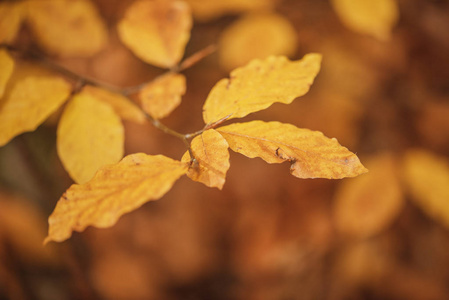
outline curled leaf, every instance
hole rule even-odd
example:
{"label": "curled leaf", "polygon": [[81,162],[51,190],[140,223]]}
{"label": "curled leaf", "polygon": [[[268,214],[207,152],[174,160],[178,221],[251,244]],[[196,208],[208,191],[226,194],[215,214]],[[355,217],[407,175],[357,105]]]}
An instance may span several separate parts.
{"label": "curled leaf", "polygon": [[60,242],[69,238],[73,231],[82,231],[89,226],[104,228],[113,226],[122,215],[138,208],[148,201],[160,199],[172,186],[176,180],[186,172],[188,165],[161,155],[153,156],[140,153],[127,156],[117,164],[107,166],[99,170],[91,181],[81,185],[74,184],[62,195],[49,219],[49,233],[44,242],[55,241]]}
{"label": "curled leaf", "polygon": [[11,76],[13,72],[14,66],[14,61],[10,56],[6,50],[2,49],[0,49],[0,98],[2,97],[5,91],[7,83]]}
{"label": "curled leaf", "polygon": [[[191,149],[195,159],[191,164],[187,173],[187,176],[194,180],[202,183],[209,187],[215,187],[222,189],[225,182],[226,173],[230,166],[229,159],[228,142],[216,131],[211,129],[202,133],[201,135],[194,138],[191,144]],[[187,151],[182,158],[183,162],[189,163],[191,159],[189,152]]]}
{"label": "curled leaf", "polygon": [[290,172],[295,176],[299,178],[319,178],[338,179],[346,177],[353,177],[367,172],[367,170],[360,162],[356,155],[351,152],[346,148],[340,145],[336,139],[330,139],[324,136],[321,132],[298,128],[292,125],[275,122],[252,121],[245,123],[236,123],[216,129],[227,141],[232,150],[251,158],[259,157],[269,163],[281,163],[288,160],[291,164]]}
{"label": "curled leaf", "polygon": [[185,76],[181,74],[169,73],[149,83],[140,91],[139,95],[144,111],[156,119],[160,119],[169,115],[181,102],[181,96],[185,94],[186,88],[186,83]]}
{"label": "curled leaf", "polygon": [[206,124],[214,122],[230,115],[229,119],[243,117],[251,113],[265,109],[277,102],[286,104],[290,104],[294,99],[307,93],[309,89],[320,69],[321,55],[317,54],[307,54],[302,60],[294,61],[290,61],[285,57],[276,57],[272,56],[264,60],[254,60],[244,67],[238,68],[231,72],[229,79],[222,79],[213,87],[208,96],[203,107],[203,118]]}
{"label": "curled leaf", "polygon": [[104,165],[118,162],[123,157],[124,149],[124,129],[119,117],[109,105],[88,94],[82,93],[75,95],[65,108],[58,125],[57,136],[57,151],[63,165],[74,181],[78,183],[84,183],[91,179],[98,169]]}
{"label": "curled leaf", "polygon": [[191,14],[188,6],[185,2],[176,0],[172,1],[157,0],[153,1],[144,1],[140,0],[133,3],[127,10],[124,17],[118,25],[118,31],[121,41],[138,57],[146,62],[162,68],[170,68],[176,65],[180,61],[184,54],[184,48],[190,38],[190,31],[192,24]]}
{"label": "curled leaf", "polygon": [[13,42],[19,30],[24,17],[24,6],[22,2],[6,2],[4,1],[0,3],[0,43],[9,43]]}

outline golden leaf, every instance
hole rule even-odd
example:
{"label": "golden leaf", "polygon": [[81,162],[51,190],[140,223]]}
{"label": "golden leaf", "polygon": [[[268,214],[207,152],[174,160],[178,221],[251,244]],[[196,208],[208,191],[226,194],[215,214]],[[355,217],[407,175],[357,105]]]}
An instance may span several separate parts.
{"label": "golden leaf", "polygon": [[49,218],[49,233],[44,243],[51,241],[63,241],[69,238],[73,231],[82,231],[88,226],[103,228],[113,226],[122,215],[138,208],[146,202],[159,199],[171,188],[175,181],[187,171],[188,165],[161,155],[153,156],[139,153],[127,156],[117,164],[107,166],[99,170],[91,181],[81,185],[73,184],[60,198],[53,213]]}
{"label": "golden leaf", "polygon": [[28,19],[31,28],[37,40],[48,52],[62,56],[72,56],[85,57],[90,56],[98,52],[105,46],[108,36],[106,26],[91,1],[85,0],[74,1],[68,0],[43,0],[39,1],[29,1]]}
{"label": "golden leaf", "polygon": [[5,93],[6,86],[13,72],[14,68],[14,61],[10,56],[6,50],[2,49],[0,49],[0,98],[3,97],[4,91]]}
{"label": "golden leaf", "polygon": [[403,177],[414,202],[427,214],[435,220],[440,222],[447,227],[449,227],[449,161],[445,158],[433,154],[424,150],[413,149],[407,151],[405,155],[403,169]]}
{"label": "golden leaf", "polygon": [[339,144],[336,139],[330,139],[324,136],[321,132],[298,128],[292,125],[275,122],[252,121],[252,122],[233,124],[216,129],[227,141],[231,149],[250,158],[259,157],[269,163],[281,163],[285,161],[291,161],[290,173],[299,178],[319,178],[338,179],[346,177],[353,177],[367,172],[367,170],[360,162],[357,156],[344,147]]}
{"label": "golden leaf", "polygon": [[35,130],[40,124],[66,101],[70,95],[71,87],[66,81],[61,78],[54,76],[36,76],[31,73],[28,77],[25,70],[16,67],[8,83],[4,96],[0,101],[0,146],[4,145],[16,136],[22,133]]}
{"label": "golden leaf", "polygon": [[381,40],[386,40],[390,38],[392,29],[398,21],[399,15],[398,8],[395,0],[332,0],[331,2],[337,14],[344,25],[356,32],[370,35]]}
{"label": "golden leaf", "polygon": [[[192,180],[200,182],[209,187],[216,187],[221,190],[225,182],[226,173],[230,166],[229,159],[229,154],[228,150],[229,146],[227,142],[217,131],[211,129],[204,132],[199,136],[195,137],[192,141],[191,145],[191,149],[196,160],[192,164],[189,169],[187,174]],[[189,163],[191,159],[189,152],[187,151],[182,158],[183,162]]]}
{"label": "golden leaf", "polygon": [[363,238],[375,235],[383,231],[396,219],[404,205],[404,201],[397,172],[396,160],[392,155],[384,154],[367,159],[364,163],[370,171],[366,175],[342,182],[336,193],[334,213],[336,225],[339,230],[344,233],[353,236]]}
{"label": "golden leaf", "polygon": [[284,16],[274,13],[259,13],[257,14],[252,14],[242,18],[226,28],[222,34],[219,41],[219,61],[221,66],[228,71],[246,64],[253,59],[263,59],[271,55],[282,55],[289,56],[295,53],[297,41],[297,34],[292,24]]}
{"label": "golden leaf", "polygon": [[144,1],[140,0],[133,3],[127,10],[124,17],[118,24],[118,31],[121,41],[132,50],[135,55],[146,62],[162,68],[170,68],[175,66],[180,61],[184,54],[184,48],[190,38],[190,30],[192,26],[192,22],[190,10],[188,6],[185,2],[176,0],[172,1],[159,0],[151,1]]}
{"label": "golden leaf", "polygon": [[112,107],[117,115],[124,120],[132,121],[138,123],[144,123],[146,119],[144,113],[135,105],[130,102],[131,100],[122,95],[106,90],[102,88],[88,85],[83,88],[82,93],[91,96],[108,104]]}
{"label": "golden leaf", "polygon": [[169,115],[181,102],[181,96],[185,94],[186,88],[186,83],[185,76],[181,74],[170,73],[163,76],[148,84],[140,91],[139,95],[144,111],[156,119],[160,119]]}
{"label": "golden leaf", "polygon": [[24,17],[24,7],[22,2],[2,2],[0,5],[0,43],[9,43],[13,42],[19,30]]}
{"label": "golden leaf", "polygon": [[294,61],[290,61],[285,57],[276,57],[272,56],[264,60],[254,60],[244,67],[238,68],[231,72],[229,79],[222,79],[213,87],[208,96],[203,107],[203,118],[206,124],[212,123],[228,116],[228,119],[243,117],[251,113],[265,109],[277,102],[287,104],[291,103],[294,99],[307,93],[312,83],[320,68],[321,59],[321,55],[317,54],[308,54],[302,60]]}
{"label": "golden leaf", "polygon": [[84,183],[91,179],[97,170],[104,165],[118,162],[123,157],[124,149],[124,129],[119,117],[109,105],[88,94],[82,93],[75,95],[65,108],[58,125],[57,134],[57,150],[64,167],[75,182],[80,183]]}

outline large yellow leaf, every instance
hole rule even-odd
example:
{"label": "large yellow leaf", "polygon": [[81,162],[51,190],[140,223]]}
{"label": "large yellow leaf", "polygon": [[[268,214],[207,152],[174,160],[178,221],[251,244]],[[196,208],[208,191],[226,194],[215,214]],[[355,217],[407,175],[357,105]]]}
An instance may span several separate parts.
{"label": "large yellow leaf", "polygon": [[140,91],[139,96],[143,109],[155,119],[160,119],[169,115],[181,102],[181,96],[185,94],[186,88],[186,83],[185,76],[181,74],[169,73],[149,83]]}
{"label": "large yellow leaf", "polygon": [[263,59],[271,55],[282,55],[289,56],[295,53],[297,41],[297,34],[292,24],[284,16],[274,13],[255,13],[244,17],[226,28],[220,37],[219,46],[219,61],[221,66],[228,71],[246,64],[253,59]]}
{"label": "large yellow leaf", "polygon": [[41,76],[31,75],[27,76],[22,70],[15,70],[9,81],[4,96],[0,101],[0,146],[4,145],[16,136],[24,132],[35,130],[39,125],[68,99],[72,87],[63,79],[55,76]]}
{"label": "large yellow leaf", "polygon": [[382,40],[390,38],[392,29],[397,22],[399,17],[398,6],[397,8],[396,0],[332,0],[331,2],[337,14],[344,25],[357,32],[370,35]]}
{"label": "large yellow leaf", "polygon": [[154,156],[139,153],[127,156],[117,164],[107,166],[99,170],[93,179],[83,185],[73,184],[60,198],[53,213],[49,218],[49,234],[45,241],[63,241],[69,238],[73,231],[82,231],[88,226],[103,228],[113,226],[122,215],[138,208],[146,202],[159,199],[170,189],[175,181],[187,171],[188,165],[160,155]]}
{"label": "large yellow leaf", "polygon": [[89,94],[81,92],[73,97],[66,107],[59,122],[57,132],[57,148],[58,154],[65,168],[75,182],[80,183],[84,183],[91,179],[97,170],[104,165],[118,162],[123,157],[124,149],[124,129],[119,117],[114,111],[112,107]]}
{"label": "large yellow leaf", "polygon": [[11,43],[16,37],[23,19],[24,15],[24,6],[22,2],[2,2],[0,5],[0,43]]}
{"label": "large yellow leaf", "polygon": [[89,95],[110,105],[114,110],[122,119],[139,123],[144,123],[146,119],[144,114],[137,106],[130,102],[131,100],[122,95],[97,87],[88,85],[82,89],[83,94]]}
{"label": "large yellow leaf", "polygon": [[0,98],[2,97],[5,91],[7,83],[11,76],[13,72],[14,66],[14,61],[10,56],[6,50],[2,49],[0,49]]}
{"label": "large yellow leaf", "polygon": [[404,159],[403,172],[404,180],[412,197],[412,200],[427,214],[444,225],[449,228],[449,163],[448,159],[433,154],[424,150],[414,149],[407,151]]}
{"label": "large yellow leaf", "polygon": [[404,205],[404,200],[399,182],[398,171],[396,160],[392,155],[384,154],[367,159],[364,163],[370,171],[365,175],[347,181],[343,181],[336,192],[334,213],[336,226],[342,233],[357,237],[363,238],[375,235],[383,231],[396,219]]}
{"label": "large yellow leaf", "polygon": [[[229,159],[228,143],[216,130],[211,129],[204,132],[192,140],[191,147],[195,160],[190,166],[187,175],[193,180],[203,183],[209,187],[215,187],[222,189],[225,182],[226,173],[230,166]],[[189,163],[191,159],[189,152],[187,151],[182,158],[183,162]]]}
{"label": "large yellow leaf", "polygon": [[192,24],[191,14],[188,6],[185,2],[176,0],[170,1],[161,0],[149,1],[144,1],[140,0],[133,3],[127,10],[124,17],[118,25],[118,30],[119,36],[123,43],[132,50],[134,54],[144,61],[159,67],[170,68],[176,65],[180,61],[184,54],[184,48],[190,38],[190,31]]}
{"label": "large yellow leaf", "polygon": [[37,40],[48,52],[62,56],[74,56],[81,57],[90,56],[101,50],[106,45],[108,32],[104,23],[93,4],[88,0],[80,0],[76,1],[68,0],[40,0],[38,1],[28,1],[28,19],[31,28]]}
{"label": "large yellow leaf", "polygon": [[346,148],[340,145],[336,139],[330,139],[324,136],[321,132],[298,128],[292,125],[275,122],[251,121],[253,122],[231,124],[217,129],[227,141],[231,149],[244,155],[251,158],[259,157],[269,163],[281,163],[285,161],[290,161],[291,165],[290,172],[295,176],[301,178],[319,178],[338,179],[346,177],[353,177],[361,174],[367,171],[360,162],[356,155],[351,152]]}
{"label": "large yellow leaf", "polygon": [[291,103],[294,99],[307,93],[315,77],[319,72],[321,60],[321,55],[317,54],[308,54],[302,60],[294,61],[290,61],[285,57],[276,57],[272,56],[264,60],[254,60],[244,67],[238,68],[231,72],[229,79],[222,79],[213,87],[206,100],[203,109],[203,118],[206,123],[212,123],[228,116],[230,119],[243,117],[251,113],[265,109],[277,102],[287,104]]}

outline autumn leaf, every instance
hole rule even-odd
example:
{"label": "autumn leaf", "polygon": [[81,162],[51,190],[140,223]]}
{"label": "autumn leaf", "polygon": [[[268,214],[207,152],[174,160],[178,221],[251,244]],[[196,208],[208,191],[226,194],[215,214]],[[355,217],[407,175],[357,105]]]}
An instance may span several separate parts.
{"label": "autumn leaf", "polygon": [[297,34],[292,24],[284,16],[274,13],[256,13],[243,17],[226,28],[222,34],[219,41],[219,61],[221,66],[228,71],[246,64],[253,59],[263,59],[271,55],[282,55],[289,56],[295,53],[297,42]]}
{"label": "autumn leaf", "polygon": [[190,38],[190,30],[192,26],[192,22],[190,10],[188,6],[185,2],[176,0],[172,1],[157,0],[155,1],[136,1],[128,8],[123,19],[119,23],[117,28],[121,41],[138,57],[144,61],[153,65],[164,68],[171,68],[178,64],[184,54],[184,48]]}
{"label": "autumn leaf", "polygon": [[24,6],[22,2],[0,2],[0,43],[9,43],[13,42],[16,37],[19,30],[22,22],[24,18]]}
{"label": "autumn leaf", "polygon": [[135,105],[130,102],[131,100],[122,95],[118,94],[102,88],[88,85],[83,88],[82,93],[93,97],[96,99],[108,104],[113,108],[115,112],[121,119],[138,123],[144,123],[146,119],[144,113]]}
{"label": "autumn leaf", "polygon": [[152,156],[140,153],[127,156],[117,164],[107,166],[99,170],[91,181],[81,185],[74,184],[67,190],[59,200],[54,211],[49,219],[49,233],[44,242],[55,241],[61,242],[69,238],[73,231],[82,231],[88,226],[103,228],[113,226],[122,215],[138,208],[146,202],[159,199],[168,191],[179,177],[186,173],[188,166],[180,161],[176,161],[161,155]]}
{"label": "autumn leaf", "polygon": [[[192,180],[200,182],[209,187],[216,187],[221,190],[225,182],[226,173],[230,166],[229,160],[228,143],[217,131],[211,129],[202,133],[201,135],[194,138],[191,143],[191,147],[195,160],[190,166],[187,174]],[[182,158],[183,162],[189,163],[191,159],[189,152],[187,151]]]}
{"label": "autumn leaf", "polygon": [[181,102],[181,96],[185,94],[186,88],[186,80],[183,74],[169,73],[149,83],[140,91],[139,95],[144,111],[156,119],[160,119],[169,115]]}
{"label": "autumn leaf", "polygon": [[317,54],[307,54],[302,60],[294,61],[290,61],[285,57],[276,57],[272,56],[264,60],[254,60],[244,67],[238,68],[231,72],[229,79],[222,79],[213,87],[208,96],[203,107],[203,118],[206,124],[215,122],[228,116],[228,119],[243,117],[251,113],[265,109],[277,102],[286,104],[290,104],[294,99],[307,93],[315,77],[319,72],[321,60],[321,55]]}
{"label": "autumn leaf", "polygon": [[340,232],[355,237],[364,238],[378,234],[387,228],[396,219],[404,205],[404,201],[399,180],[398,168],[395,157],[389,154],[382,154],[364,160],[364,164],[369,169],[369,173],[364,175],[347,181],[341,182],[335,197],[335,203],[334,214],[336,226]]}
{"label": "autumn leaf", "polygon": [[27,69],[16,68],[8,83],[6,90],[3,97],[0,101],[0,146],[4,145],[16,136],[22,133],[35,130],[40,124],[67,100],[70,94],[71,87],[66,81],[59,77],[48,75],[33,75],[33,73],[27,74]]}
{"label": "autumn leaf", "polygon": [[106,44],[108,37],[106,26],[91,1],[85,0],[72,1],[70,0],[44,0],[42,1],[28,1],[28,12],[27,19],[34,34],[37,40],[48,52],[62,56],[76,56],[81,57],[90,56],[100,51]]}
{"label": "autumn leaf", "polygon": [[11,76],[13,72],[14,66],[14,61],[10,56],[6,50],[2,49],[0,49],[0,98],[2,97],[5,91],[7,83]]}
{"label": "autumn leaf", "polygon": [[99,100],[87,93],[82,92],[73,97],[66,107],[61,117],[57,131],[57,148],[58,154],[65,168],[75,182],[80,183],[84,183],[91,179],[97,170],[104,165],[118,162],[123,157],[124,149],[124,129],[119,117],[109,105]]}
{"label": "autumn leaf", "polygon": [[339,144],[336,139],[330,139],[324,136],[321,132],[298,128],[292,125],[275,122],[252,121],[245,123],[236,123],[216,129],[227,141],[232,150],[251,158],[259,157],[269,163],[281,163],[285,161],[290,161],[291,165],[290,172],[295,176],[299,178],[319,178],[338,179],[346,177],[353,177],[365,173],[367,170],[360,162],[357,156],[344,147]]}
{"label": "autumn leaf", "polygon": [[398,9],[395,0],[332,0],[331,2],[335,11],[344,25],[357,32],[370,35],[381,40],[386,40],[390,38],[392,29],[398,21],[399,15]]}
{"label": "autumn leaf", "polygon": [[405,184],[406,184],[414,202],[419,207],[428,215],[435,220],[440,222],[447,227],[449,226],[449,163],[448,159],[436,155],[424,150],[416,149],[411,149],[406,152],[403,163],[403,175]]}

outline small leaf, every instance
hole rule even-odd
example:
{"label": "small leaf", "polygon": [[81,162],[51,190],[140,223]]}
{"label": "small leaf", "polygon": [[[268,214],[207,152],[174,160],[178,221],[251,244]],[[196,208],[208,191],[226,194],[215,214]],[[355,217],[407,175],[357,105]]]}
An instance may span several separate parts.
{"label": "small leaf", "polygon": [[144,111],[156,119],[160,119],[169,115],[181,102],[181,96],[185,94],[186,88],[186,81],[184,75],[181,74],[169,73],[149,83],[140,91],[139,95]]}
{"label": "small leaf", "polygon": [[386,40],[390,38],[392,29],[398,21],[399,15],[398,8],[395,0],[332,0],[331,2],[337,14],[344,25],[356,32],[370,35],[381,40]]}
{"label": "small leaf", "polygon": [[424,150],[413,149],[406,152],[403,164],[403,174],[404,180],[415,203],[419,207],[428,215],[435,220],[440,222],[449,229],[449,163],[448,159],[433,154]]}
{"label": "small leaf", "polygon": [[315,77],[319,72],[321,60],[321,55],[317,54],[308,54],[302,60],[294,61],[290,61],[285,57],[270,57],[264,60],[254,60],[244,67],[235,69],[230,75],[230,79],[222,79],[214,86],[208,96],[203,108],[203,118],[206,124],[212,123],[225,117],[230,115],[229,119],[243,117],[251,113],[265,109],[277,102],[286,104],[290,104],[294,99],[307,93]]}
{"label": "small leaf", "polygon": [[334,213],[335,217],[336,226],[342,233],[361,238],[369,237],[380,233],[388,227],[398,216],[404,205],[404,201],[397,171],[396,159],[392,155],[384,154],[367,159],[364,163],[370,170],[368,174],[347,181],[343,181],[336,192]]}
{"label": "small leaf", "polygon": [[344,147],[339,144],[336,139],[330,139],[324,136],[321,132],[298,128],[292,125],[275,122],[252,121],[252,122],[233,124],[216,129],[227,141],[231,149],[244,155],[251,158],[259,157],[269,163],[281,163],[285,161],[291,161],[290,173],[299,178],[319,178],[338,179],[346,177],[353,177],[367,172],[366,168],[361,164],[357,156]]}
{"label": "small leaf", "polygon": [[19,30],[22,22],[24,18],[24,6],[22,2],[0,2],[0,43],[9,43],[13,42],[16,37]]}
{"label": "small leaf", "polygon": [[85,0],[72,1],[70,0],[46,0],[42,1],[28,1],[29,8],[28,13],[28,19],[31,28],[38,41],[48,52],[62,56],[70,56],[85,57],[90,56],[100,51],[106,44],[108,36],[106,26],[91,1]]}
{"label": "small leaf", "polygon": [[175,66],[180,61],[184,54],[184,48],[190,38],[190,30],[192,26],[192,22],[190,10],[188,6],[185,2],[176,0],[172,1],[157,0],[153,1],[142,1],[140,0],[133,3],[127,10],[124,17],[118,25],[118,33],[121,40],[136,56],[146,62],[162,68],[170,68]]}
{"label": "small leaf", "polygon": [[59,122],[57,132],[57,150],[64,167],[70,175],[73,180],[78,183],[84,183],[91,179],[97,170],[104,165],[118,162],[123,157],[124,149],[124,129],[119,117],[109,105],[88,94],[82,92],[73,97],[66,107]]}
{"label": "small leaf", "polygon": [[2,49],[0,49],[0,98],[3,97],[6,87],[7,83],[9,80],[13,72],[14,68],[14,61],[10,56],[6,50]]}
{"label": "small leaf", "polygon": [[16,68],[8,83],[7,88],[2,99],[0,101],[0,146],[2,146],[18,135],[25,132],[35,130],[39,125],[68,99],[71,89],[70,85],[64,79],[54,76],[43,76],[27,75],[26,69]]}
{"label": "small leaf", "polygon": [[284,16],[274,13],[255,13],[244,17],[233,23],[225,29],[220,37],[219,46],[219,61],[221,66],[228,71],[246,64],[253,59],[263,59],[271,55],[282,55],[289,56],[295,53],[297,42],[297,34],[292,24]]}
{"label": "small leaf", "polygon": [[122,215],[138,208],[145,203],[151,200],[157,200],[170,190],[175,181],[187,171],[188,165],[161,155],[153,156],[139,153],[127,156],[117,164],[104,167],[97,172],[93,179],[83,185],[73,184],[60,198],[53,213],[49,218],[49,233],[44,242],[55,241],[61,242],[69,238],[73,231],[82,231],[89,226],[104,228],[113,226]]}
{"label": "small leaf", "polygon": [[83,88],[82,93],[93,97],[97,99],[110,105],[114,110],[116,114],[120,116],[124,120],[130,121],[138,123],[144,123],[146,119],[144,113],[135,105],[130,102],[131,100],[122,95],[97,87],[88,85]]}
{"label": "small leaf", "polygon": [[[196,161],[192,162],[187,174],[192,180],[200,182],[209,187],[216,187],[221,190],[225,182],[226,173],[230,166],[229,159],[228,144],[226,141],[217,131],[211,129],[202,133],[201,135],[194,138],[191,144],[191,149]],[[187,151],[182,158],[183,162],[189,163],[191,159],[189,152]]]}

